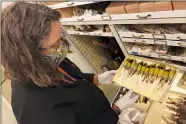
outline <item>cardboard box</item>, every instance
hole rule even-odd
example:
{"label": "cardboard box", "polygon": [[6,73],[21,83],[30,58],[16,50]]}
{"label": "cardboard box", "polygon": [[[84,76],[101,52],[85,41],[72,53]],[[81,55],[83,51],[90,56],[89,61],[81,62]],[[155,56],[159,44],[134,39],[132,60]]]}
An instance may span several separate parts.
{"label": "cardboard box", "polygon": [[59,1],[61,2],[42,2],[46,5],[52,5],[62,3],[64,2]]}
{"label": "cardboard box", "polygon": [[56,9],[56,10],[60,12],[62,16],[62,18],[69,18],[73,16],[74,15],[73,12],[73,7],[66,7],[68,8]]}
{"label": "cardboard box", "polygon": [[106,11],[106,13],[110,15],[113,14],[125,14],[126,13],[125,6],[127,3],[128,2],[111,2],[108,7],[107,7],[105,11]]}
{"label": "cardboard box", "polygon": [[186,2],[173,2],[172,1],[174,10],[185,10],[186,8]]}
{"label": "cardboard box", "polygon": [[137,1],[135,2],[127,2],[126,6],[125,7],[126,12],[129,13],[139,13],[140,12],[139,7],[139,3],[141,2]]}
{"label": "cardboard box", "polygon": [[166,11],[173,10],[172,2],[171,1],[167,1],[165,2],[156,2],[154,3],[154,7],[155,11]]}
{"label": "cardboard box", "polygon": [[154,2],[140,2],[139,6],[140,12],[154,12],[155,11],[154,8]]}

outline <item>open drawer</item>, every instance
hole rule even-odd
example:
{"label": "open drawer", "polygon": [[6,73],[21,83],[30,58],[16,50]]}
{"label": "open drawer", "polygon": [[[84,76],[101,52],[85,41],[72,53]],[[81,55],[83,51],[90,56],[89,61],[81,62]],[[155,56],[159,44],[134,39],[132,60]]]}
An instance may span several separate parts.
{"label": "open drawer", "polygon": [[[162,25],[164,26],[158,25],[123,25],[122,27],[120,26],[116,26],[119,34],[121,38],[138,38],[149,39],[164,40],[169,39],[167,40],[172,40],[185,41],[186,39],[186,33],[179,28],[180,29],[176,29],[175,27],[180,25],[175,25],[171,27],[168,26],[170,25]],[[165,32],[170,32],[168,33],[163,33]],[[145,32],[147,33],[142,33]]]}
{"label": "open drawer", "polygon": [[121,37],[121,41],[125,43],[125,42],[138,43],[149,44],[164,45],[173,46],[186,47],[186,41],[180,40],[182,41],[172,40],[168,40],[164,39],[166,40],[156,39],[152,39],[138,38],[131,38]]}
{"label": "open drawer", "polygon": [[[121,38],[122,42],[127,42],[138,43],[151,44],[155,44],[153,39],[144,39],[130,38]],[[166,42],[162,42],[162,44],[164,43]]]}
{"label": "open drawer", "polygon": [[[171,102],[170,102],[171,100],[176,101],[176,100],[181,98],[182,97],[186,97],[186,95],[178,93],[173,92],[169,92],[165,97],[165,99],[164,99],[162,104],[157,102],[153,102],[153,103],[150,108],[146,117],[145,122],[144,124],[172,124],[168,121],[172,121],[170,120],[169,119],[169,115],[171,115],[171,112],[175,113],[173,112],[175,111],[171,111],[169,110],[167,106],[171,107],[169,106],[171,106]],[[178,123],[173,123],[176,124]]]}
{"label": "open drawer", "polygon": [[[124,60],[113,80],[113,82],[121,86],[125,87],[129,89],[133,89],[133,91],[152,100],[160,102],[164,99],[164,97],[168,91],[170,87],[174,81],[177,74],[178,70],[177,68],[171,65],[165,64],[159,61],[145,58],[141,57],[133,56],[129,55],[129,57]],[[167,83],[167,78],[164,83],[163,78],[163,77],[160,76],[159,78],[152,78],[153,76],[151,75],[155,75],[155,67],[156,69],[159,65],[163,65],[165,67],[162,71],[167,74],[172,78]],[[132,69],[133,65],[132,67],[134,61],[136,61],[137,65],[137,68],[134,72]],[[142,69],[146,68],[149,67],[149,72],[148,70],[146,74]],[[142,63],[143,60],[143,64],[146,63],[145,65],[141,65]],[[170,69],[171,69],[171,71],[167,71]],[[172,76],[169,75],[171,74]]]}
{"label": "open drawer", "polygon": [[[141,112],[137,114],[142,115],[143,115],[141,119],[140,117],[140,122],[142,123],[140,123],[141,124],[143,123],[146,117],[147,113],[151,106],[152,102],[151,100],[141,95],[139,95],[139,98],[134,105],[134,106],[131,107],[127,109],[121,111],[121,115],[120,113],[118,123],[121,124],[126,124],[126,120],[127,121],[124,115],[132,110],[132,111],[136,111],[137,110],[139,112]],[[117,101],[122,97],[127,94],[128,91],[129,93],[129,89],[126,88],[121,86],[120,87],[117,92],[114,98],[111,103],[112,104],[113,104]],[[137,121],[136,124],[140,124],[138,123]]]}
{"label": "open drawer", "polygon": [[110,26],[104,25],[77,25],[79,26],[75,25],[66,25],[68,26],[63,26],[66,30],[68,33],[68,34],[77,35],[83,35],[98,36],[113,37],[114,37],[109,27]]}
{"label": "open drawer", "polygon": [[135,19],[136,20],[140,20],[151,19],[155,19],[170,18],[179,18],[186,17],[186,10],[174,10],[170,11],[163,11],[151,12],[137,13],[127,14],[111,15],[111,19],[114,20],[131,20],[129,19],[133,20]]}
{"label": "open drawer", "polygon": [[98,21],[103,20],[101,15],[96,15],[88,17],[82,16],[78,16],[80,17],[76,16],[69,18],[63,18],[59,21],[63,23],[64,22],[78,22],[91,21]]}
{"label": "open drawer", "polygon": [[186,42],[184,41],[169,40],[161,40],[151,39],[147,39],[139,38],[141,39],[137,38],[123,38],[122,36],[121,41],[123,42],[127,42],[138,43],[149,44],[164,45],[173,46],[186,47]]}
{"label": "open drawer", "polygon": [[[184,101],[186,100],[186,94],[177,93],[173,92],[169,92],[165,98],[162,104],[163,108],[163,114],[162,114],[160,123],[163,124],[177,124],[181,123],[181,119],[184,115],[185,117],[186,108],[185,110],[186,105],[184,105]],[[180,116],[176,119],[173,117],[176,117],[178,115]],[[178,110],[180,111],[177,111]]]}

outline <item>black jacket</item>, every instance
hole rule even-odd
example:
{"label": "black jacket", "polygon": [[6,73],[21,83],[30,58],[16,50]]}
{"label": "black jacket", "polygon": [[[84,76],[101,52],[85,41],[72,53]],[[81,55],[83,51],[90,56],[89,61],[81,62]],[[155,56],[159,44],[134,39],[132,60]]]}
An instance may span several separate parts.
{"label": "black jacket", "polygon": [[12,82],[12,106],[14,114],[19,124],[117,124],[118,119],[118,115],[112,109],[107,99],[102,92],[97,86],[93,84],[93,74],[82,73],[71,61],[66,58],[59,66],[64,69],[69,75],[75,76],[77,80],[74,84],[64,83],[48,88],[43,88],[36,85],[32,82],[28,82],[26,83],[22,82],[16,83]]}

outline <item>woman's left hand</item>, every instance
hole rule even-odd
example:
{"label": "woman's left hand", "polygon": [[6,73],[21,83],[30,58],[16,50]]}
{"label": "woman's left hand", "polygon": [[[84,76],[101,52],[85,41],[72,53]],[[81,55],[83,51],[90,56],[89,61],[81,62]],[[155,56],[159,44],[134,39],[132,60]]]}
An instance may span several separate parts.
{"label": "woman's left hand", "polygon": [[117,71],[118,70],[110,70],[112,71],[108,71],[98,75],[98,80],[99,84],[111,84],[114,77]]}

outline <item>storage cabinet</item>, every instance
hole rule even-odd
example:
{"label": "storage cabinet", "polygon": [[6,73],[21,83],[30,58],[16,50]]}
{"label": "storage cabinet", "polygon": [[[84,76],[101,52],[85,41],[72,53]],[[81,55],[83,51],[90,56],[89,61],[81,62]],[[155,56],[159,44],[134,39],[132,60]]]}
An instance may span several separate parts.
{"label": "storage cabinet", "polygon": [[[186,67],[186,13],[185,2],[156,1],[144,2],[133,2],[126,1],[124,2],[117,2],[118,4],[115,2],[110,2],[102,13],[93,13],[89,15],[73,16],[69,18],[63,18],[59,21],[62,23],[64,29],[69,36],[71,40],[74,45],[80,52],[85,59],[90,65],[97,73],[102,73],[104,70],[102,65],[108,64],[108,59],[112,58],[110,54],[108,54],[108,48],[102,47],[106,44],[99,42],[96,46],[94,41],[98,41],[102,38],[111,38],[115,39],[111,42],[116,42],[118,46],[123,53],[126,58],[129,56],[134,55],[135,57],[140,56],[145,61],[146,57],[147,58],[155,62],[161,61],[163,63],[167,66],[175,67],[177,70],[174,80],[171,84],[167,91],[169,97],[169,93],[173,91],[177,94],[186,94],[186,89],[179,87],[179,83],[185,73]],[[164,107],[163,105],[167,99],[166,97],[161,99],[157,94],[154,100],[157,101],[161,101],[161,103],[153,102],[149,95],[152,93],[145,94],[147,93],[139,89],[139,93],[146,96],[151,99],[150,104],[150,108],[146,110],[147,114],[144,124],[152,124],[165,123],[162,119],[164,112]],[[54,5],[49,6],[57,9],[62,8],[83,6],[87,4],[98,3],[105,3],[102,1],[94,1],[89,3],[82,2],[78,3],[75,2],[68,6],[66,5],[68,2],[61,3]],[[73,26],[77,27],[81,27],[83,25],[92,25],[96,27],[96,30],[86,31],[78,30],[74,30]],[[139,30],[129,28],[127,28],[131,25],[139,26]],[[104,31],[106,25],[109,31],[107,32]],[[128,83],[129,88],[133,88],[136,86],[132,86]],[[122,82],[119,86],[123,86]],[[111,48],[113,46],[108,46]],[[118,79],[116,75],[116,80]]]}

